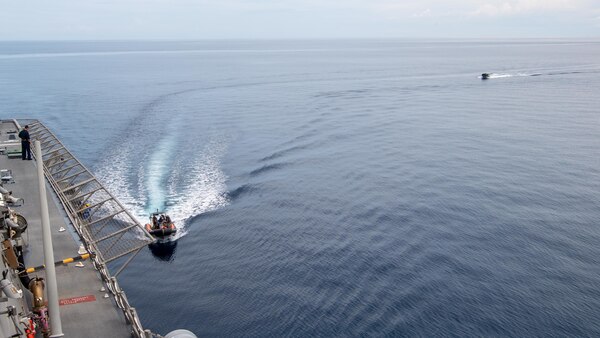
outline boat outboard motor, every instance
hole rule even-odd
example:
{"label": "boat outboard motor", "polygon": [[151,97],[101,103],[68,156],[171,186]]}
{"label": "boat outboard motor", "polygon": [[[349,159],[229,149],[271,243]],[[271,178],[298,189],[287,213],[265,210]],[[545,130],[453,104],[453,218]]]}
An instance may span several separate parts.
{"label": "boat outboard motor", "polygon": [[23,198],[19,198],[12,196],[12,191],[9,191],[4,188],[5,187],[0,186],[0,194],[2,194],[3,199],[9,204],[16,205],[20,203],[18,202],[24,203],[24,199]]}

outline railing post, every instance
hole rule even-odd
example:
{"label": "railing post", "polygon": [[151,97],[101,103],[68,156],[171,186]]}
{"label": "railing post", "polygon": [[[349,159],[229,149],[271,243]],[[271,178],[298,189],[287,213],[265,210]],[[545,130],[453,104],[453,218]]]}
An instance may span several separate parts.
{"label": "railing post", "polygon": [[43,164],[41,146],[40,141],[36,139],[34,148],[37,165],[37,169],[40,197],[41,217],[43,241],[44,261],[46,268],[46,276],[49,313],[50,321],[51,337],[63,337],[62,326],[60,314],[56,275],[54,264],[54,258],[47,199],[46,188]]}

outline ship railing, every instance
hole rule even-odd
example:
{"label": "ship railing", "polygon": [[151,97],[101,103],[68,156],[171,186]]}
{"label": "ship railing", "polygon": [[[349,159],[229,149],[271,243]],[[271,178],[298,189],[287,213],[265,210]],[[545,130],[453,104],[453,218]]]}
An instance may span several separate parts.
{"label": "ship railing", "polygon": [[[68,217],[81,239],[87,251],[91,254],[94,266],[99,272],[108,289],[112,294],[118,307],[122,310],[127,320],[132,327],[132,332],[135,337],[146,337],[157,336],[148,330],[143,329],[136,311],[129,303],[124,291],[120,287],[116,278],[138,253],[147,245],[156,241],[137,220],[65,146],[43,123],[37,120],[22,121],[28,123],[31,137],[40,141],[41,145],[45,176],[62,205]],[[120,264],[114,275],[110,274],[107,263]]]}

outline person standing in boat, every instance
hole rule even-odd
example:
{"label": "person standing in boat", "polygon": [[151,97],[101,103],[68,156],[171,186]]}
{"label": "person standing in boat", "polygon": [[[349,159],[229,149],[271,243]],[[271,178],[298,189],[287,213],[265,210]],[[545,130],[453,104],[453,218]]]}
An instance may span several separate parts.
{"label": "person standing in boat", "polygon": [[157,229],[158,227],[158,222],[155,214],[154,216],[153,214],[152,219],[152,227],[153,229]]}
{"label": "person standing in boat", "polygon": [[28,131],[29,127],[28,125],[25,125],[24,129],[17,135],[21,138],[22,152],[22,160],[32,160],[31,156],[30,141],[30,135]]}

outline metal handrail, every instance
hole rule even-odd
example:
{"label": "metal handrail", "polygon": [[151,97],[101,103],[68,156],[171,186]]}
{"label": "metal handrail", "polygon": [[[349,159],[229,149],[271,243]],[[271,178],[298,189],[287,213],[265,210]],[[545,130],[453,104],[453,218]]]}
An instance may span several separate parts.
{"label": "metal handrail", "polygon": [[[100,275],[107,288],[112,294],[118,307],[122,310],[127,321],[131,325],[133,336],[140,338],[158,337],[159,335],[153,333],[149,330],[144,330],[136,311],[129,303],[125,294],[118,284],[116,277],[142,248],[155,241],[152,237],[146,230],[114,196],[104,188],[100,182],[96,180],[89,180],[83,181],[87,184],[93,182],[101,187],[89,193],[92,195],[96,192],[102,190],[123,210],[118,213],[124,212],[134,223],[117,232],[122,234],[126,231],[137,226],[142,232],[146,240],[142,240],[143,244],[121,253],[110,260],[113,260],[129,254],[132,255],[118,271],[115,276],[110,275],[107,265],[108,261],[105,258],[102,252],[97,246],[98,239],[93,238],[87,227],[90,223],[82,219],[81,210],[75,210],[72,205],[70,197],[64,193],[74,188],[74,186],[64,190],[54,178],[49,166],[44,165],[44,174],[53,191],[58,198],[64,209],[69,220],[74,227],[92,258],[93,265]],[[84,170],[89,173],[90,177],[95,178],[96,177],[75,158],[52,132],[39,121],[35,120],[29,126],[40,126],[44,131],[58,142],[61,146],[72,158],[77,164],[72,168],[79,166]],[[103,236],[102,240],[111,237],[109,236]],[[78,187],[85,184],[77,184]]]}

